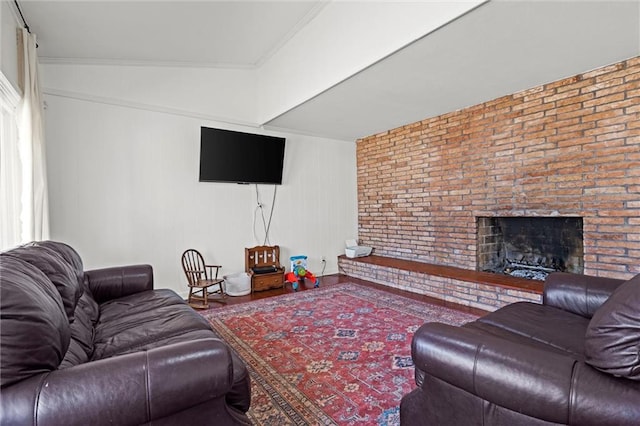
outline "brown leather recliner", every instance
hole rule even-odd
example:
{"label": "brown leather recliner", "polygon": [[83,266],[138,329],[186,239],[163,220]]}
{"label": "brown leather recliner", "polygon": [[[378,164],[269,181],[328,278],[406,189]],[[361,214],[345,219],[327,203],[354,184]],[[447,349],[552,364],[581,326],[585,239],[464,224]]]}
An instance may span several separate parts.
{"label": "brown leather recliner", "polygon": [[0,425],[122,425],[251,424],[246,415],[250,402],[250,379],[245,366],[213,332],[204,318],[195,312],[172,290],[153,290],[153,275],[151,266],[141,265],[83,271],[82,262],[75,250],[62,243],[45,241],[30,244],[0,254]]}
{"label": "brown leather recliner", "polygon": [[413,335],[412,350],[418,387],[402,398],[400,413],[401,425],[423,425],[551,425],[562,424],[587,426],[620,425],[640,425],[640,275],[627,281],[564,273],[553,273],[546,280],[542,304],[520,302],[508,305],[473,322],[457,327],[436,323],[426,323]]}

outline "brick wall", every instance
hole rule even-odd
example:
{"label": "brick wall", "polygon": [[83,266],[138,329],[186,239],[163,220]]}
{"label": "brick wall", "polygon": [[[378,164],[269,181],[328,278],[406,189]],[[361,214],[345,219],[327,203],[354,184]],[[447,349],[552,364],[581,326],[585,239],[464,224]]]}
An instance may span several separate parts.
{"label": "brick wall", "polygon": [[584,267],[587,274],[624,278],[640,273],[640,56],[579,75],[533,88],[461,110],[431,118],[359,140],[357,146],[359,219],[359,237],[362,244],[374,246],[377,255],[476,269],[476,216],[580,216],[584,218]]}

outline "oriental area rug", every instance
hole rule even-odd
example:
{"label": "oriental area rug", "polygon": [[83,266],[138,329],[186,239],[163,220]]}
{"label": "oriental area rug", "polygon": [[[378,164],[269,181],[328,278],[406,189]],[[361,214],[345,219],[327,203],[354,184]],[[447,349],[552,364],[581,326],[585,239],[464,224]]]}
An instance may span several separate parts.
{"label": "oriental area rug", "polygon": [[414,332],[425,322],[434,321],[457,325],[473,320],[476,316],[437,306],[351,283],[347,283],[202,311],[215,332],[228,343],[246,363],[252,379],[252,403],[248,414],[254,425],[399,425],[399,400],[415,387],[413,364],[411,358],[411,340]]}

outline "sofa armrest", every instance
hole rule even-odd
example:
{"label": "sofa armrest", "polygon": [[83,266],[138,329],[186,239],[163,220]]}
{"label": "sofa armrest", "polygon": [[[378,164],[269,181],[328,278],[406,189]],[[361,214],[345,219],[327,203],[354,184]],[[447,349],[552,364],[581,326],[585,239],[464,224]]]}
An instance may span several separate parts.
{"label": "sofa armrest", "polygon": [[549,275],[545,282],[543,296],[543,304],[554,307],[589,318],[591,318],[595,312],[608,298],[615,289],[625,281],[623,280],[568,273],[557,272]]}
{"label": "sofa armrest", "polygon": [[555,423],[588,425],[633,424],[640,416],[640,382],[617,378],[600,372],[581,362],[561,353],[512,341],[476,330],[435,323],[426,323],[415,333],[412,345],[412,356],[417,369],[492,403],[532,417]]}
{"label": "sofa armrest", "polygon": [[149,265],[130,265],[128,266],[114,267],[85,271],[85,280],[95,299],[99,304],[109,300],[153,289],[153,268]]}
{"label": "sofa armrest", "polygon": [[204,339],[170,345],[149,350],[95,361],[33,377],[3,390],[2,407],[2,424],[29,425],[34,424],[45,425],[131,425],[146,424],[204,403],[220,404],[220,413],[226,413],[224,395],[231,389],[233,372],[230,352],[224,343],[216,339]]}

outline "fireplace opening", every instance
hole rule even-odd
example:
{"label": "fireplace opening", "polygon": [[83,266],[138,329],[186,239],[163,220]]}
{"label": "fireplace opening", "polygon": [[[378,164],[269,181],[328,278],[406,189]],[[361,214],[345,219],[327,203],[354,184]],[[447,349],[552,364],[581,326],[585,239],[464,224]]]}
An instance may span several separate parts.
{"label": "fireplace opening", "polygon": [[477,270],[506,274],[517,277],[544,281],[549,273],[557,271],[584,273],[583,226],[583,219],[578,217],[477,217]]}

